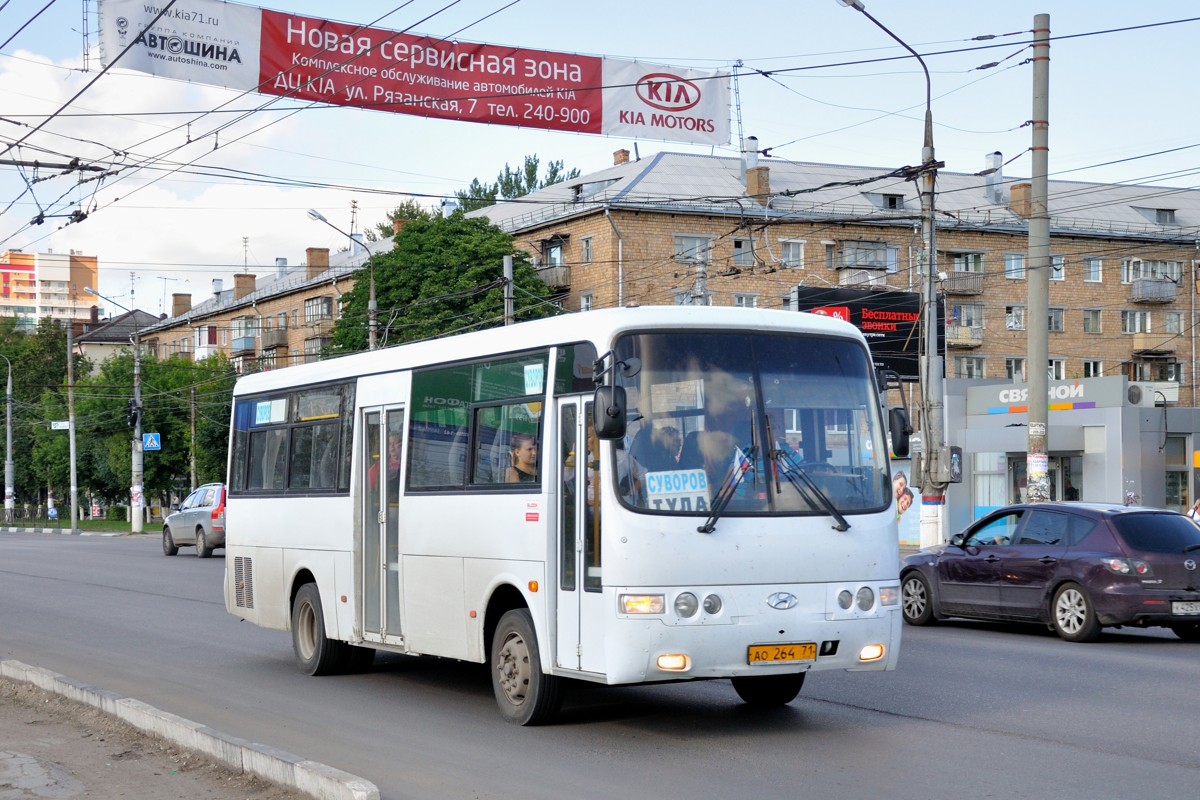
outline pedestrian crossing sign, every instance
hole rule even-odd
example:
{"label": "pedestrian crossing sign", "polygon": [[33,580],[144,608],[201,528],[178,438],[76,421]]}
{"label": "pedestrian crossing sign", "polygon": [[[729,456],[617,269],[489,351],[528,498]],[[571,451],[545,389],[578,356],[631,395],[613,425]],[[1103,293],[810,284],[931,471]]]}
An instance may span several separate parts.
{"label": "pedestrian crossing sign", "polygon": [[161,439],[160,434],[156,432],[157,433],[143,433],[143,449],[157,451],[161,450]]}

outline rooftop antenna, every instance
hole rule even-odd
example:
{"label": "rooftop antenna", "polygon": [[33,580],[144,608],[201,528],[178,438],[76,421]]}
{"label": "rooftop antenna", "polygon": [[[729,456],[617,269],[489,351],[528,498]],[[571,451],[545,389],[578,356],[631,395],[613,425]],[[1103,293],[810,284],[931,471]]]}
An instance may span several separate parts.
{"label": "rooftop antenna", "polygon": [[244,256],[244,271],[248,270],[248,236],[244,236],[242,237]]}

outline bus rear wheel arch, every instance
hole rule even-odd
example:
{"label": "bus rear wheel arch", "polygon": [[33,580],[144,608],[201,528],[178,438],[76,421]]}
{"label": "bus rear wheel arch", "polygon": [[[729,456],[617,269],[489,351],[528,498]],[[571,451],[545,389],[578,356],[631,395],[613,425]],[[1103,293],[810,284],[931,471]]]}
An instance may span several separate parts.
{"label": "bus rear wheel arch", "polygon": [[315,583],[305,583],[297,591],[292,604],[291,629],[294,653],[300,670],[306,674],[316,676],[336,674],[342,670],[347,662],[346,644],[327,637],[324,625],[323,609],[319,591]]}
{"label": "bus rear wheel arch", "polygon": [[489,655],[490,673],[495,696],[502,715],[507,721],[520,725],[540,725],[552,720],[561,706],[563,695],[563,683],[561,679],[543,672],[540,663],[540,651],[530,613],[524,608],[508,610],[501,617],[494,630]]}

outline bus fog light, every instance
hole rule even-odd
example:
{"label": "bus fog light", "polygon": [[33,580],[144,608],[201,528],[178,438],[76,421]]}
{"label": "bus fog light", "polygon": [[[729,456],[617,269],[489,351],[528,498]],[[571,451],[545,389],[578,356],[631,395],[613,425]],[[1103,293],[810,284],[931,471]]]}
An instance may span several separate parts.
{"label": "bus fog light", "polygon": [[868,611],[873,607],[875,600],[874,592],[868,587],[863,587],[858,590],[856,597],[857,607],[863,611]]}
{"label": "bus fog light", "polygon": [[842,590],[838,595],[838,605],[844,610],[848,610],[851,606],[853,602],[853,595],[847,590]]}
{"label": "bus fog light", "polygon": [[689,592],[684,592],[677,596],[674,603],[674,610],[680,617],[689,618],[695,615],[698,609],[699,605],[697,597],[693,594]]}
{"label": "bus fog light", "polygon": [[660,670],[676,672],[686,671],[690,669],[690,659],[688,655],[675,653],[660,654],[656,660],[656,665]]}
{"label": "bus fog light", "polygon": [[723,603],[720,597],[714,594],[710,594],[705,597],[703,601],[703,608],[706,614],[714,615],[720,612],[723,606]]}
{"label": "bus fog light", "polygon": [[886,586],[879,589],[879,598],[881,606],[893,606],[898,605],[899,599],[900,591],[898,586]]}
{"label": "bus fog light", "polygon": [[858,658],[863,662],[867,662],[879,660],[883,658],[886,651],[885,645],[876,643],[863,646],[860,650]]}
{"label": "bus fog light", "polygon": [[620,595],[620,606],[624,614],[663,614],[665,607],[665,595]]}

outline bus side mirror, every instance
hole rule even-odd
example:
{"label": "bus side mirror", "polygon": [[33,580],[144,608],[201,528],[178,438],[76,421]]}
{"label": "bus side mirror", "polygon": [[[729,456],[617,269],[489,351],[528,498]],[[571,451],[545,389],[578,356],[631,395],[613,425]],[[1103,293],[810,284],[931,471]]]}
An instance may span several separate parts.
{"label": "bus side mirror", "polygon": [[626,394],[623,386],[600,386],[595,389],[593,412],[593,423],[597,437],[602,440],[612,440],[619,439],[625,435],[626,427]]}
{"label": "bus side mirror", "polygon": [[889,433],[891,440],[891,448],[896,457],[903,458],[909,455],[909,437],[912,432],[912,428],[905,409],[899,408],[890,408],[888,412]]}

